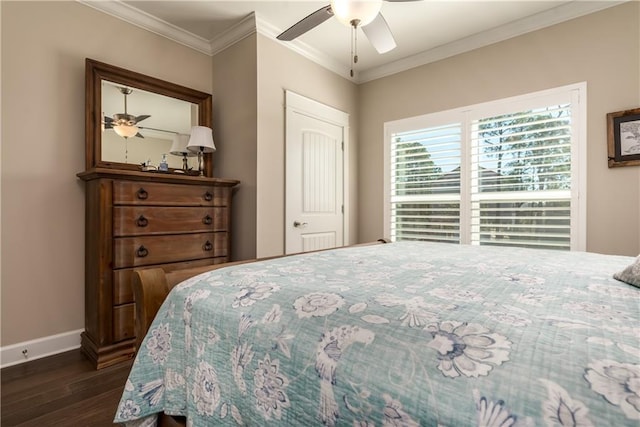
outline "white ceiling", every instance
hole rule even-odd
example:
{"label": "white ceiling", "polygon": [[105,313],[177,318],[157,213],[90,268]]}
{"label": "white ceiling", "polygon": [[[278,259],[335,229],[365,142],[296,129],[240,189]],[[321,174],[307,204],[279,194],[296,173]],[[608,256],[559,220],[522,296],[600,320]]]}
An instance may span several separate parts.
{"label": "white ceiling", "polygon": [[[358,35],[358,49],[359,61],[356,67],[356,82],[366,81],[473,49],[622,3],[614,0],[594,1],[583,0],[565,1],[540,0],[536,1],[523,0],[493,1],[422,0],[410,2],[384,2],[381,12],[386,19],[395,37],[398,47],[389,53],[379,55],[369,44],[361,30]],[[317,9],[327,5],[329,1],[302,0],[294,1],[170,1],[99,1],[78,0],[86,4],[210,54],[214,54],[249,34],[256,31],[274,39],[278,34]],[[346,77],[350,66],[350,29],[332,18],[292,42],[280,42],[326,67]]]}

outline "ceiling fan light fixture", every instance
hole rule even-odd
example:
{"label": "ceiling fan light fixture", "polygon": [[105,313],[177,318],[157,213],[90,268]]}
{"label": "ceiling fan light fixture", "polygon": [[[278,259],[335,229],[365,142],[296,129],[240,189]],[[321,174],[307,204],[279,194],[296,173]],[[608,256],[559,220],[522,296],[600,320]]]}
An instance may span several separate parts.
{"label": "ceiling fan light fixture", "polygon": [[340,22],[349,27],[354,26],[353,21],[357,21],[356,26],[364,26],[372,22],[376,17],[380,11],[382,4],[382,0],[331,0],[331,8],[335,16]]}
{"label": "ceiling fan light fixture", "polygon": [[123,124],[125,125],[114,125],[113,128],[116,133],[120,136],[124,138],[129,138],[135,136],[138,132],[139,130],[137,126],[133,125],[129,125]]}
{"label": "ceiling fan light fixture", "polygon": [[150,117],[150,115],[143,115],[135,116],[127,113],[127,96],[133,92],[133,89],[125,87],[116,87],[124,95],[124,113],[120,113],[114,114],[112,118],[104,116],[104,121],[103,123],[104,129],[108,129],[112,128],[120,137],[127,138],[137,136],[143,139],[143,136],[139,134],[139,127],[136,125],[141,121]]}

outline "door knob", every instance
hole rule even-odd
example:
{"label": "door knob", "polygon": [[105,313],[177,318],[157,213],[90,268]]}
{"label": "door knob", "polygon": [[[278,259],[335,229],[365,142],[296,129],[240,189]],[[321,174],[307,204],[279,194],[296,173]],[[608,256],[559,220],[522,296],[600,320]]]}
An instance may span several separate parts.
{"label": "door knob", "polygon": [[293,225],[295,226],[293,227],[298,227],[298,228],[307,226],[307,223],[305,222],[294,221]]}

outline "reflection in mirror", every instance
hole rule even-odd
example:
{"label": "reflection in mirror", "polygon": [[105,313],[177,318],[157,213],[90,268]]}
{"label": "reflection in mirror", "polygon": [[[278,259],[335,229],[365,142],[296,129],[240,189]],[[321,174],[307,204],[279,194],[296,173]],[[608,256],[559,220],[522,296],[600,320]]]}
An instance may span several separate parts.
{"label": "reflection in mirror", "polygon": [[[171,154],[171,146],[176,134],[188,135],[192,126],[198,125],[198,105],[193,103],[108,81],[102,79],[101,84],[102,100],[101,155],[102,161],[132,164],[150,164],[157,167],[165,156],[169,168],[183,169],[183,156]],[[188,169],[197,170],[197,159],[188,157]],[[126,135],[127,131],[134,136],[124,137],[118,134]],[[124,125],[123,129],[117,126]]]}

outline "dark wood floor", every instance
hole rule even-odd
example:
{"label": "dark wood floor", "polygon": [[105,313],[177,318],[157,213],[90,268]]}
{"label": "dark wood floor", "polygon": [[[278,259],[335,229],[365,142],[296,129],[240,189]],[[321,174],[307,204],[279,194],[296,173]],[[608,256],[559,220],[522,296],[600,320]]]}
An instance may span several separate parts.
{"label": "dark wood floor", "polygon": [[96,371],[78,349],[57,355],[6,368],[0,370],[1,384],[1,410],[0,423],[3,427],[16,426],[71,426],[75,427],[94,426],[113,426],[112,421],[132,362],[127,362]]}

